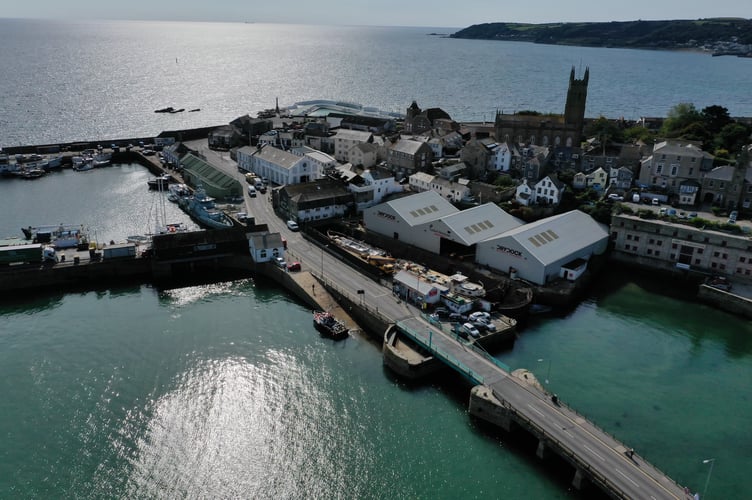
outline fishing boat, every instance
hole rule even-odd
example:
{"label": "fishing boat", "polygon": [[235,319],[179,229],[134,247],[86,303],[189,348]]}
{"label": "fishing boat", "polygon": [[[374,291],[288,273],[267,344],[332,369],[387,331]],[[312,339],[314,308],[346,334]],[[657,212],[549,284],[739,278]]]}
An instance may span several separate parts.
{"label": "fishing boat", "polygon": [[168,195],[167,199],[173,203],[177,203],[180,199],[191,195],[191,191],[189,187],[185,184],[179,183],[181,184],[172,184],[168,186]]}
{"label": "fishing boat", "polygon": [[21,229],[26,239],[36,243],[48,244],[57,249],[72,248],[77,248],[80,250],[85,250],[89,248],[89,239],[87,233],[82,225],[59,224],[59,225],[42,226],[34,227],[30,226]]}
{"label": "fishing boat", "polygon": [[344,323],[338,320],[335,316],[328,312],[320,311],[313,312],[313,320],[315,328],[323,335],[336,340],[340,340],[345,338],[349,335],[349,331]]}
{"label": "fishing boat", "polygon": [[93,157],[89,156],[74,156],[72,159],[72,166],[73,170],[79,172],[92,170],[94,167],[94,161]]}
{"label": "fishing boat", "polygon": [[106,166],[110,164],[112,155],[109,153],[99,153],[93,157],[93,161],[94,167],[99,167]]}
{"label": "fishing boat", "polygon": [[179,200],[179,204],[184,210],[201,224],[213,229],[228,229],[234,227],[234,223],[230,217],[222,211],[216,208],[215,199],[207,195],[203,187],[199,187],[192,196],[185,197]]}

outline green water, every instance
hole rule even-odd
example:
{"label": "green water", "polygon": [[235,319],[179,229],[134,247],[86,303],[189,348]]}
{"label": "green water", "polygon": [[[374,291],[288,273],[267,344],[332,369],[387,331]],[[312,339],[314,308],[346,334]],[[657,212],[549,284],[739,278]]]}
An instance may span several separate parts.
{"label": "green water", "polygon": [[[269,283],[257,284],[249,280],[160,291],[147,286],[83,293],[45,293],[33,298],[3,300],[0,311],[0,498],[486,498],[535,499],[582,498],[568,488],[571,475],[535,458],[535,443],[492,430],[467,416],[468,389],[458,377],[448,376],[424,385],[406,385],[383,368],[379,343],[357,336],[338,343],[320,338],[313,327],[310,312]],[[752,333],[750,323],[692,302],[661,281],[610,273],[586,301],[567,315],[533,321],[510,349],[496,355],[513,368],[529,367],[564,400],[631,446],[680,483],[702,493],[710,469],[702,460],[714,459],[708,498],[752,498],[746,474],[752,468],[751,417]],[[32,182],[0,182],[0,200],[24,210],[0,210],[0,237],[20,233],[20,226],[61,222],[93,225],[102,239],[119,239],[148,228],[156,197],[144,187],[148,174],[138,166],[122,166],[81,174],[67,171]],[[181,213],[168,204],[170,220],[180,220]]]}

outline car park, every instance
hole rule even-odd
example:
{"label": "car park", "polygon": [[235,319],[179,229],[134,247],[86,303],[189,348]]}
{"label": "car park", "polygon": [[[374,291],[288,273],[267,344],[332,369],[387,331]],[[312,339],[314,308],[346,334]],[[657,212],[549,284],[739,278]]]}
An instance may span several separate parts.
{"label": "car park", "polygon": [[295,221],[291,220],[288,220],[286,224],[287,224],[288,229],[289,229],[292,231],[297,231],[299,230],[299,226],[298,225]]}

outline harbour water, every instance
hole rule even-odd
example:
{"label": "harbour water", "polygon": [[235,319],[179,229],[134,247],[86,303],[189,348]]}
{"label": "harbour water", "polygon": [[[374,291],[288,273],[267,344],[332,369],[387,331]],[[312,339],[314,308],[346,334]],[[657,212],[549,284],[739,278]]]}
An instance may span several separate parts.
{"label": "harbour water", "polygon": [[[337,343],[318,337],[308,310],[270,282],[244,280],[175,289],[156,289],[147,285],[68,294],[55,290],[25,298],[6,298],[0,305],[0,498],[227,498],[580,498],[568,488],[569,479],[534,458],[534,448],[478,424],[467,416],[467,388],[450,375],[425,385],[407,385],[382,368],[379,344],[358,336]],[[708,498],[743,498],[752,495],[746,476],[752,465],[749,420],[752,415],[752,328],[748,322],[695,303],[680,285],[611,270],[582,304],[567,314],[533,320],[512,347],[496,355],[513,368],[529,367],[560,397],[695,492],[708,485]],[[165,68],[156,87],[150,78],[173,60],[172,47],[183,47],[178,64],[187,63],[183,54],[200,48],[195,30],[209,30],[229,47],[241,26],[151,23],[73,23],[78,29],[53,22],[47,29],[59,37],[58,94],[46,97],[50,79],[16,80],[40,62],[19,57],[1,77],[6,115],[0,118],[0,141],[45,142],[119,136],[226,121],[255,108],[269,107],[277,90],[288,88],[280,102],[322,97],[345,98],[384,108],[404,108],[406,98],[468,114],[497,107],[482,96],[490,86],[507,96],[510,83],[490,84],[482,78],[460,89],[438,86],[428,69],[416,75],[387,60],[379,69],[396,93],[362,87],[363,67],[340,67],[339,90],[318,74],[302,86],[299,73],[278,81],[265,72],[290,70],[284,62],[262,65],[252,55],[242,62],[261,84],[207,83],[204,71],[188,84]],[[159,194],[146,190],[147,171],[130,164],[81,173],[66,171],[33,181],[0,179],[0,236],[21,235],[20,226],[63,222],[89,225],[102,242],[149,231]],[[724,96],[687,91],[689,101],[725,105],[736,114],[752,114],[748,93],[741,92],[739,60],[680,53],[573,49],[561,66],[564,73],[583,50],[593,51],[585,61],[595,82],[594,61],[617,57],[698,57],[705,65],[728,64],[738,80]],[[152,110],[169,104],[183,107],[189,95],[224,103],[224,111],[188,115],[163,117]],[[280,27],[275,39],[285,41],[289,59],[325,29]],[[342,29],[317,41],[347,53],[356,46],[343,43],[385,30]],[[518,100],[530,108],[549,109],[529,79],[503,72],[497,78],[521,79]],[[518,63],[564,49],[526,45]],[[397,31],[419,43],[456,43],[409,30]],[[459,42],[446,57],[468,58],[470,42]],[[153,48],[148,58],[139,44],[117,45],[141,32],[144,46]],[[177,207],[167,203],[168,221],[187,221]],[[559,90],[563,83],[548,74],[542,84]],[[333,59],[317,62],[327,69],[345,62]],[[79,65],[67,63],[79,42]],[[242,111],[228,94],[242,96]],[[228,76],[218,63],[213,77]]]}

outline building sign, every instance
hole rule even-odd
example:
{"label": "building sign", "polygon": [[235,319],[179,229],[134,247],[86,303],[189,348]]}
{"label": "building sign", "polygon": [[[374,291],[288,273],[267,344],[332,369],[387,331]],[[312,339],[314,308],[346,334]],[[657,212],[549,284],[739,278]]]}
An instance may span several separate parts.
{"label": "building sign", "polygon": [[502,253],[505,253],[518,258],[522,258],[523,256],[522,252],[518,250],[500,245],[497,245],[496,250]]}
{"label": "building sign", "polygon": [[382,211],[377,211],[377,215],[380,217],[393,221],[397,220],[396,219],[396,216],[392,214],[386,213]]}

